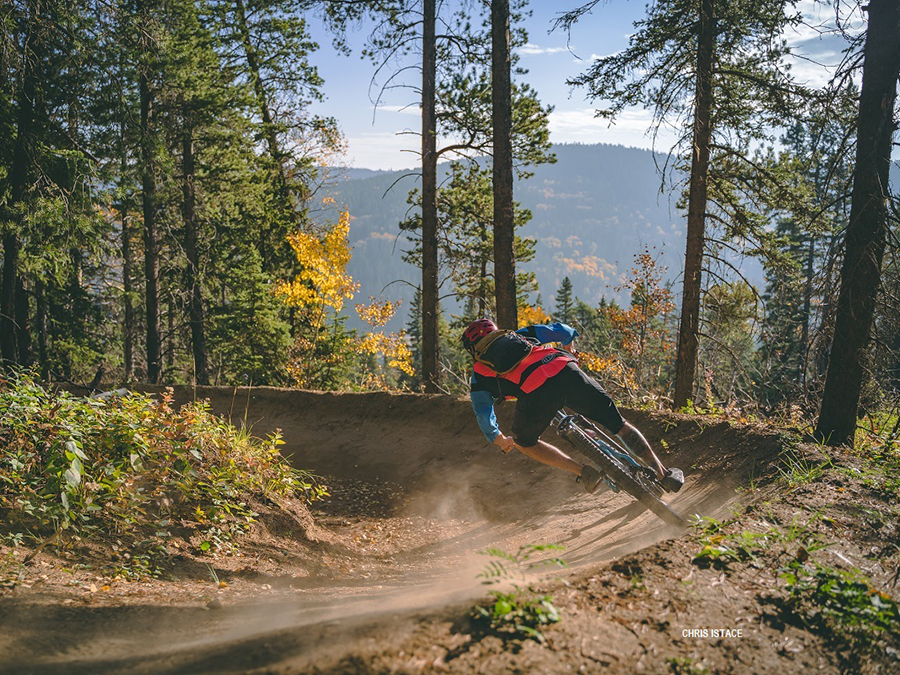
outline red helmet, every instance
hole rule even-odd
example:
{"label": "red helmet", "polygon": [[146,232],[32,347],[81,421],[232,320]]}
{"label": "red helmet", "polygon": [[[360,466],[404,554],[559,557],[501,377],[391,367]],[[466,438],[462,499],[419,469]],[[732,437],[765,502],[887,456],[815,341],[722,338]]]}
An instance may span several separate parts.
{"label": "red helmet", "polygon": [[491,319],[483,318],[472,322],[464,332],[461,339],[464,347],[467,351],[472,352],[476,343],[482,338],[492,332],[497,330],[497,327]]}

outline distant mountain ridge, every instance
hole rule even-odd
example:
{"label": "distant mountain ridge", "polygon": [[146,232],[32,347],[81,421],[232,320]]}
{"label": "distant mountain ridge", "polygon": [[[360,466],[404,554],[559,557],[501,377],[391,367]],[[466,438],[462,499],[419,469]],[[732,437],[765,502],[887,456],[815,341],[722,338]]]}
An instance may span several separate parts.
{"label": "distant mountain ridge", "polygon": [[[617,287],[643,245],[657,248],[672,280],[680,274],[684,246],[685,218],[673,206],[679,194],[660,194],[661,181],[655,162],[665,159],[647,150],[611,145],[563,145],[552,147],[558,162],[535,167],[533,177],[515,184],[515,199],[534,216],[520,233],[537,239],[535,260],[522,266],[524,270],[535,271],[545,310],[552,311],[553,297],[563,278],[569,275],[577,297],[594,305],[604,296],[628,303],[628,299]],[[410,207],[406,201],[409,190],[418,185],[418,177],[402,177],[415,171],[376,172],[352,168],[332,191],[337,203],[348,207],[351,217],[351,242],[354,252],[349,271],[362,286],[358,298],[381,295],[405,302],[391,328],[398,328],[407,321],[409,302],[421,275],[418,269],[401,262],[401,251],[409,245],[397,227]],[[358,325],[354,314],[349,325]]]}

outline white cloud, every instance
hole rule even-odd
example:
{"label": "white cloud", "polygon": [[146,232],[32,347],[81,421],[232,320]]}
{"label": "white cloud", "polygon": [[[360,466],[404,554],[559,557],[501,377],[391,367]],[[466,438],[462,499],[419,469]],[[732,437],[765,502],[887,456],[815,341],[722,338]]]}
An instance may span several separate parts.
{"label": "white cloud", "polygon": [[[797,82],[813,87],[821,87],[825,86],[833,75],[835,70],[834,66],[829,64],[835,63],[835,60],[828,59],[824,60],[818,56],[802,58],[796,57],[787,60],[791,67],[790,73]],[[839,58],[840,54],[834,52],[835,59]]]}
{"label": "white cloud", "polygon": [[529,42],[516,50],[523,55],[531,55],[554,54],[568,51],[568,48],[564,47],[543,47]]}
{"label": "white cloud", "polygon": [[[802,23],[787,30],[785,38],[794,55],[786,61],[790,64],[793,76],[799,81],[810,86],[819,87],[826,85],[844,56],[843,51],[847,46],[847,42],[837,29],[834,7],[827,6],[817,0],[801,0],[797,5],[797,9],[803,17]],[[866,25],[865,18],[856,4],[842,6],[840,20],[842,28],[852,34],[863,31]]]}
{"label": "white cloud", "polygon": [[589,58],[590,61],[596,61],[612,57],[618,55],[623,50],[618,50],[620,51],[613,52],[609,54],[604,55],[596,54],[592,53]]}
{"label": "white cloud", "polygon": [[612,57],[620,54],[622,50],[619,50],[605,55],[601,54],[591,53],[588,58],[583,58],[576,55],[572,62],[580,66],[584,67],[589,65],[596,61]]}
{"label": "white cloud", "polygon": [[[355,168],[364,168],[376,170],[402,170],[417,167],[420,161],[420,135],[412,129],[404,132],[383,131],[367,132],[348,136],[345,160],[348,166]],[[442,136],[437,139],[439,149],[460,140]],[[441,161],[455,158],[450,156],[442,156]]]}
{"label": "white cloud", "polygon": [[357,168],[365,168],[379,170],[398,170],[416,166],[419,157],[415,151],[418,144],[418,138],[410,135],[401,135],[391,132],[374,132],[361,134],[348,138],[347,161],[349,166]]}
{"label": "white cloud", "polygon": [[421,106],[417,103],[406,105],[379,105],[376,112],[388,112],[406,115],[421,116]]}
{"label": "white cloud", "polygon": [[[614,124],[610,124],[606,119],[596,118],[594,108],[584,108],[576,110],[556,111],[550,114],[549,125],[552,141],[558,143],[609,143],[651,149],[654,141],[649,133],[652,122],[652,113],[639,108],[630,108],[623,111],[617,118]],[[665,151],[675,142],[675,135],[669,129],[662,129],[657,137],[656,150]]]}
{"label": "white cloud", "polygon": [[[652,121],[651,113],[639,108],[625,109],[612,125],[606,120],[595,117],[593,108],[585,107],[571,110],[556,110],[550,114],[549,125],[552,141],[556,143],[608,143],[649,149],[653,147],[653,140],[649,132]],[[398,125],[396,118],[390,119],[396,112],[390,112],[381,119],[380,130],[349,135],[346,161],[351,167],[390,170],[409,169],[418,165],[419,136],[414,133],[398,134],[389,129],[406,126],[413,133],[408,117],[404,116]],[[675,135],[670,129],[662,129],[656,141],[656,150],[666,152],[675,140]],[[439,139],[442,144],[448,139]]]}

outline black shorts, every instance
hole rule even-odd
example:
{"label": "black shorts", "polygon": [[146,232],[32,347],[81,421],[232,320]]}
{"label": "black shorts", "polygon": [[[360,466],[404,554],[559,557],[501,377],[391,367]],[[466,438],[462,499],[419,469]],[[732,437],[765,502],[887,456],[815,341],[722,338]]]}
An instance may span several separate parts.
{"label": "black shorts", "polygon": [[539,437],[546,430],[557,411],[565,406],[604,426],[613,434],[618,433],[625,423],[614,402],[598,383],[587,375],[574,363],[570,362],[561,371],[531,393],[521,395],[516,406],[512,427],[512,434],[518,444],[524,447],[536,445]]}

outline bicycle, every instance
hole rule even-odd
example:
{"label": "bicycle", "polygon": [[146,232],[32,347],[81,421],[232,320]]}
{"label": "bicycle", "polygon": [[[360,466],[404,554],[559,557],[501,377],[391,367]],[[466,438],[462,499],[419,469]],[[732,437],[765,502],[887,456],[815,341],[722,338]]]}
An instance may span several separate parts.
{"label": "bicycle", "polygon": [[669,507],[661,498],[663,491],[654,471],[637,460],[628,449],[622,446],[586,418],[578,414],[570,415],[560,410],[553,419],[560,437],[564,439],[593,464],[604,476],[605,483],[615,492],[624,491],[666,523],[678,527],[687,527],[687,521]]}

